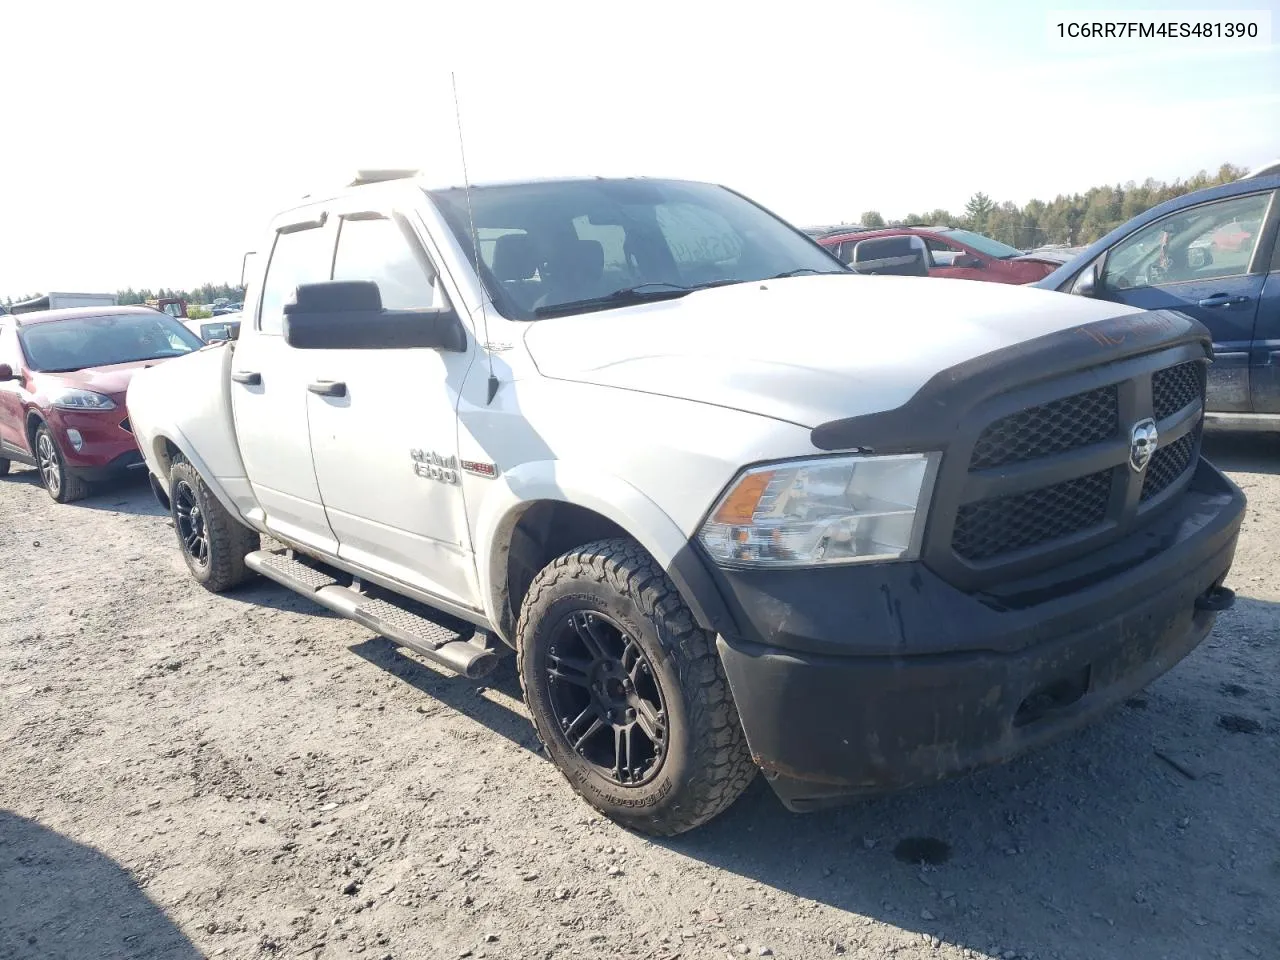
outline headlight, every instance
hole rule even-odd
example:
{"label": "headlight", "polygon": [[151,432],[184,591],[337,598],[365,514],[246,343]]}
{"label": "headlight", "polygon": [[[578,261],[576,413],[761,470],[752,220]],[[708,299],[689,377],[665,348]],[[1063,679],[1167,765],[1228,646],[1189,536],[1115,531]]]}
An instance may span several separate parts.
{"label": "headlight", "polygon": [[110,397],[90,391],[73,388],[66,388],[52,392],[49,400],[53,406],[63,409],[85,411],[108,411],[116,408],[116,404]]}
{"label": "headlight", "polygon": [[715,561],[725,566],[796,567],[845,563],[912,559],[917,556],[939,454],[925,453],[904,455],[832,457],[790,461],[753,468],[742,473],[717,504],[698,536]]}

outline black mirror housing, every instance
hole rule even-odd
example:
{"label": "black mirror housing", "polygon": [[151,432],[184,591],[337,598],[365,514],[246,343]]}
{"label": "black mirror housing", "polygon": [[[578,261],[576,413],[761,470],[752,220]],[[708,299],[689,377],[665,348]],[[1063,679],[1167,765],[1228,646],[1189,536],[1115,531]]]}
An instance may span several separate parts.
{"label": "black mirror housing", "polygon": [[461,352],[466,350],[466,335],[461,321],[452,309],[390,310],[383,308],[379,288],[374,281],[326,281],[298,286],[294,301],[283,306],[283,333],[286,343],[298,349],[377,349],[422,348]]}
{"label": "black mirror housing", "polygon": [[871,238],[857,242],[854,247],[851,266],[855,272],[866,274],[903,275],[910,276],[928,276],[928,270],[925,244],[917,235],[896,236]]}

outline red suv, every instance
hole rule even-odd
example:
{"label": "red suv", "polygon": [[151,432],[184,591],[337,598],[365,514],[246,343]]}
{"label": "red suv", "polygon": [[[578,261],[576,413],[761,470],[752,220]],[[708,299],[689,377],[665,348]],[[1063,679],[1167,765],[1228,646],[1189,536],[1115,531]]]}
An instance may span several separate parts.
{"label": "red suv", "polygon": [[[869,257],[858,253],[860,243],[895,237],[919,237],[923,242],[923,256],[912,272],[933,277],[944,277],[1016,284],[1032,283],[1046,276],[1070,257],[1065,251],[1060,257],[1051,252],[1025,252],[983,235],[962,229],[947,227],[900,226],[880,229],[835,229],[816,238],[818,242],[856,270],[861,261],[881,262],[883,258],[878,250],[883,244],[874,243],[862,248],[863,252],[874,251]],[[858,272],[883,272],[874,268]]]}
{"label": "red suv", "polygon": [[146,307],[89,307],[0,316],[0,476],[8,473],[11,461],[36,466],[46,489],[56,501],[66,503],[87,496],[90,483],[144,466],[126,416],[125,392],[134,372],[164,359],[188,353],[205,346],[201,340],[168,315]]}

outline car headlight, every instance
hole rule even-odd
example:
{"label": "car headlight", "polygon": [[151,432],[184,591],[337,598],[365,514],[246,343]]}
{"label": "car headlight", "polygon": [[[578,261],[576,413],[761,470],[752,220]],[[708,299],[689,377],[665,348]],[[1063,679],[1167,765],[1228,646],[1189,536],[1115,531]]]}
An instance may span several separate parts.
{"label": "car headlight", "polygon": [[723,566],[790,567],[912,559],[917,556],[939,456],[936,452],[904,455],[829,457],[780,462],[745,470],[723,495],[698,534],[701,544]]}
{"label": "car headlight", "polygon": [[50,401],[53,406],[63,409],[83,411],[108,411],[116,408],[116,404],[110,397],[91,391],[74,388],[64,388],[51,393]]}

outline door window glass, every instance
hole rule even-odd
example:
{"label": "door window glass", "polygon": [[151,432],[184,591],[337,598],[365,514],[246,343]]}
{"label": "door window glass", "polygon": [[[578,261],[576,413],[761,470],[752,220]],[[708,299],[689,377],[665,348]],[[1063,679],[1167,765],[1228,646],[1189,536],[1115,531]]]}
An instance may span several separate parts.
{"label": "door window glass", "polygon": [[375,218],[349,218],[343,220],[339,233],[333,273],[334,280],[369,280],[378,283],[384,309],[440,309],[448,304],[434,273],[415,252],[412,242],[397,221],[380,216]]}
{"label": "door window glass", "polygon": [[1236,276],[1247,273],[1258,240],[1270,197],[1268,192],[1199,205],[1171,214],[1141,229],[1115,246],[1107,258],[1102,280],[1105,287],[1116,290]]}
{"label": "door window glass", "polygon": [[960,248],[935,237],[925,237],[925,242],[930,252],[934,265],[938,267],[953,267],[956,257],[965,252]]}

